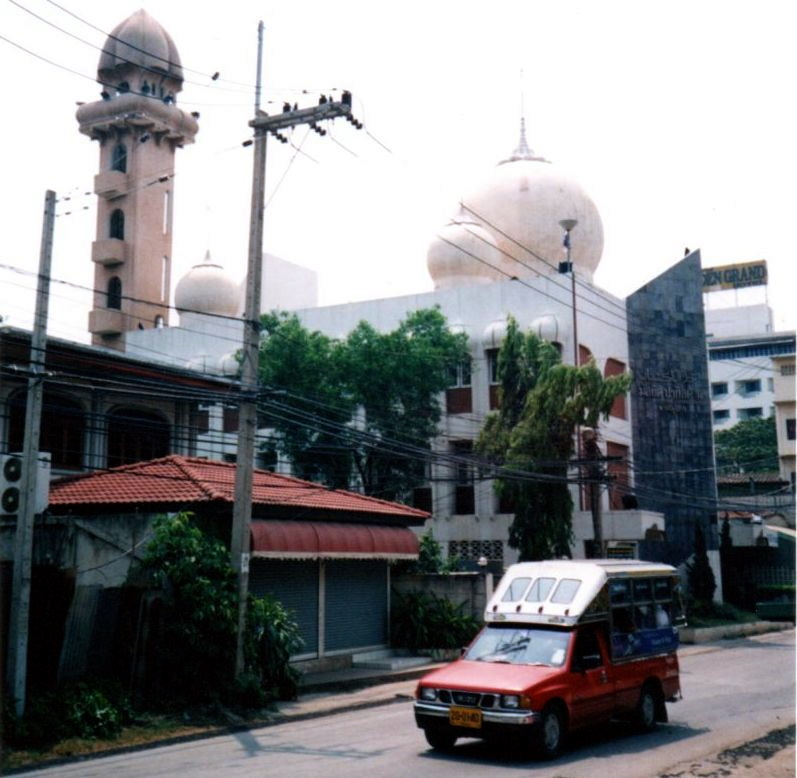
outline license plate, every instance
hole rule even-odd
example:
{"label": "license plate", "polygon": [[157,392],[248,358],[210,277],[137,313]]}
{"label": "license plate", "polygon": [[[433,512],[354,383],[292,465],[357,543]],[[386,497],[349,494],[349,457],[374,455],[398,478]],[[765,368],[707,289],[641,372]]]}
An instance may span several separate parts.
{"label": "license plate", "polygon": [[482,724],[482,712],[478,709],[458,707],[452,706],[449,710],[449,723],[454,726],[473,728],[481,728]]}

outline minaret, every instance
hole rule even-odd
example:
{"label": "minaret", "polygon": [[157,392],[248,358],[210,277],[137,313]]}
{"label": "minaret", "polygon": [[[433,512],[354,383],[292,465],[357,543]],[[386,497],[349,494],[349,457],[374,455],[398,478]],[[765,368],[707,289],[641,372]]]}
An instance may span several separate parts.
{"label": "minaret", "polygon": [[102,86],[101,101],[81,105],[76,114],[81,132],[100,143],[100,172],[95,176],[94,190],[98,197],[96,241],[92,244],[92,260],[95,264],[93,309],[88,318],[93,344],[124,350],[124,335],[129,330],[166,326],[169,319],[175,150],[193,141],[198,128],[196,116],[178,109],[176,99],[182,88],[183,77],[179,54],[170,36],[145,10],[139,10],[111,31],[99,59],[97,82]]}

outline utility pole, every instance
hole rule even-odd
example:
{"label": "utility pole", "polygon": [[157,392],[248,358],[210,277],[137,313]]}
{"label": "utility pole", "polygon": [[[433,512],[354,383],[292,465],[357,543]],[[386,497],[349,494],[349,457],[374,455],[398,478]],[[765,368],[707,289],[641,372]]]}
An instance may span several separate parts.
{"label": "utility pole", "polygon": [[22,462],[22,474],[19,511],[16,526],[8,655],[8,686],[14,700],[17,715],[22,716],[25,708],[33,541],[37,490],[37,480],[40,476],[38,458],[43,397],[49,292],[55,213],[55,192],[48,190],[45,196],[44,214],[40,252],[34,324],[31,337],[30,372],[28,384]]}
{"label": "utility pole", "polygon": [[282,113],[270,116],[260,109],[263,26],[262,20],[258,26],[258,49],[255,106],[255,118],[248,123],[254,130],[254,155],[244,323],[243,352],[235,490],[231,544],[231,563],[238,576],[238,618],[235,665],[235,678],[244,671],[244,656],[243,651],[248,591],[255,435],[257,419],[257,381],[260,335],[260,301],[261,295],[267,134],[272,133],[280,142],[288,143],[280,131],[306,124],[321,136],[328,132],[319,126],[319,122],[342,116],[360,130],[363,125],[351,116],[351,94],[344,90],[341,101],[334,101],[322,95],[317,106],[301,109],[284,104]]}
{"label": "utility pole", "polygon": [[585,428],[582,432],[583,449],[585,458],[588,462],[588,484],[593,527],[594,547],[594,556],[601,559],[604,555],[604,541],[602,527],[601,485],[603,478],[603,470],[601,464],[601,453],[598,441],[597,429]]}

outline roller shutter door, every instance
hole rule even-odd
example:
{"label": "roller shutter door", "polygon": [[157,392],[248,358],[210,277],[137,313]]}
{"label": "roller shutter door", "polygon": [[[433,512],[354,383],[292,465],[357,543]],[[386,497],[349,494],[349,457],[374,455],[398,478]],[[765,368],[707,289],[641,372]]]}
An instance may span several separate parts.
{"label": "roller shutter door", "polygon": [[387,563],[383,560],[327,560],[326,568],[325,650],[329,652],[373,646],[379,646],[388,644],[387,581]]}
{"label": "roller shutter door", "polygon": [[282,603],[285,608],[292,613],[298,624],[304,643],[301,655],[318,653],[318,561],[265,560],[254,558],[251,563],[249,581],[249,591],[256,596],[270,594]]}

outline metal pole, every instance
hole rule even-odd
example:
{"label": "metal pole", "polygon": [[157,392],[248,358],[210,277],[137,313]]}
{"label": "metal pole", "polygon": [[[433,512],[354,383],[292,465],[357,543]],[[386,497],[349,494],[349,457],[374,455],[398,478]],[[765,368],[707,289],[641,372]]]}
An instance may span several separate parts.
{"label": "metal pole", "polygon": [[[251,201],[246,298],[244,316],[243,355],[236,472],[231,545],[231,561],[238,577],[238,617],[235,664],[235,677],[240,676],[244,669],[244,655],[243,651],[248,591],[250,548],[249,550],[255,437],[257,416],[257,385],[260,330],[260,300],[261,296],[266,152],[267,132],[255,127],[253,173]],[[258,68],[255,105],[257,110],[259,104],[263,37],[263,21],[258,24]]]}
{"label": "metal pole", "polygon": [[49,292],[55,213],[55,192],[47,190],[45,197],[44,217],[41,241],[34,326],[31,337],[30,372],[28,383],[22,464],[22,483],[15,541],[8,655],[8,671],[9,689],[14,699],[17,716],[23,716],[25,707],[33,542],[38,472],[38,454],[40,435],[49,299]]}

